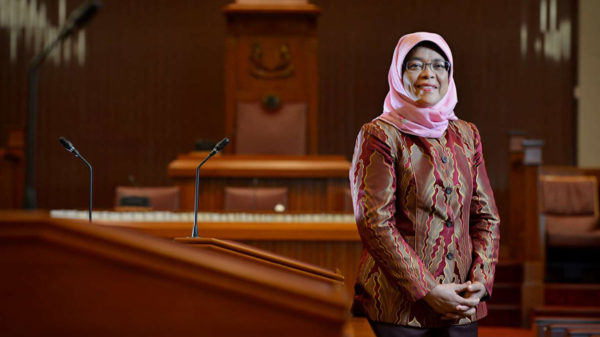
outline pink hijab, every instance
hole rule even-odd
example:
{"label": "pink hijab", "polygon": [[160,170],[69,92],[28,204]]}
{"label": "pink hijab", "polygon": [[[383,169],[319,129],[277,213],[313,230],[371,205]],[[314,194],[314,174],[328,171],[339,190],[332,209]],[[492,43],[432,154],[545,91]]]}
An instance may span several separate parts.
{"label": "pink hijab", "polygon": [[[453,77],[454,64],[450,48],[444,39],[438,34],[423,32],[417,32],[401,37],[395,49],[388,77],[390,89],[385,99],[383,113],[375,119],[385,120],[403,132],[421,137],[440,138],[448,127],[448,120],[458,120],[453,110],[457,103],[457,93]],[[430,107],[418,107],[406,92],[402,80],[402,67],[404,59],[413,47],[423,41],[431,41],[441,48],[448,58],[448,60],[452,66],[449,75],[449,82],[447,94],[437,103]]]}

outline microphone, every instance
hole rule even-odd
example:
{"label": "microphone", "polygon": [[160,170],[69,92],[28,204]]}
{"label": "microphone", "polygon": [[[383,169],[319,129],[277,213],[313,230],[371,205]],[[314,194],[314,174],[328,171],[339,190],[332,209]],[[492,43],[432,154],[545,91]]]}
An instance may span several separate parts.
{"label": "microphone", "polygon": [[67,151],[74,153],[75,156],[79,156],[79,154],[78,152],[69,140],[68,140],[64,137],[59,137],[59,141]]}
{"label": "microphone", "polygon": [[69,140],[64,137],[59,137],[59,141],[66,150],[74,154],[74,156],[78,158],[83,161],[85,165],[89,168],[89,222],[92,223],[92,210],[93,180],[93,171],[92,167],[88,161],[81,155]]}
{"label": "microphone", "polygon": [[45,48],[32,59],[29,70],[36,69],[55,47],[58,43],[66,38],[78,29],[84,26],[97,12],[102,7],[102,3],[98,0],[88,0],[71,13],[71,14],[59,32],[56,38],[49,43]]}
{"label": "microphone", "polygon": [[224,148],[229,142],[229,138],[225,137],[215,145],[215,146],[208,155],[197,167],[196,171],[195,192],[194,216],[194,222],[192,234],[191,238],[195,238],[198,237],[197,219],[198,207],[199,180],[199,171],[201,166],[209,159]]}
{"label": "microphone", "polygon": [[85,25],[96,13],[102,6],[101,2],[97,0],[88,0],[71,13],[71,14],[58,35],[57,40],[61,40],[67,37],[71,34],[77,29]]}
{"label": "microphone", "polygon": [[211,156],[219,152],[230,142],[229,138],[225,137],[215,145],[215,146],[211,152],[212,154]]}

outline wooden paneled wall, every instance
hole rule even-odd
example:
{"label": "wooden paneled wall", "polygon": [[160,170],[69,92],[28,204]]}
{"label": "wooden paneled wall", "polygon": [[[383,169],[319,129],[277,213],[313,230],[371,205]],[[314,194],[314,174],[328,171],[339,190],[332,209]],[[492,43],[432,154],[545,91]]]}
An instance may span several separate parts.
{"label": "wooden paneled wall", "polygon": [[[468,1],[417,0],[374,2],[369,1],[315,0],[321,11],[318,21],[319,55],[319,153],[351,156],[356,135],[361,125],[379,114],[388,88],[387,73],[393,50],[399,37],[406,33],[423,30],[441,33],[453,49],[459,101],[456,112],[459,117],[476,123],[481,132],[489,173],[503,217],[507,218],[508,129],[523,129],[530,138],[546,140],[545,163],[572,166],[575,162],[575,101],[573,97],[576,72],[577,1],[564,0],[502,1]],[[57,136],[68,136],[95,166],[96,207],[111,207],[115,185],[127,184],[127,176],[132,173],[140,185],[168,185],[166,166],[177,154],[190,151],[196,138],[220,139],[224,132],[224,64],[225,20],[221,10],[230,0],[127,1],[105,0],[105,6],[86,29],[86,65],[46,62],[41,70],[40,83],[37,182],[40,208],[86,208],[87,174],[85,168],[58,145]],[[0,144],[8,125],[24,125],[26,106],[26,64],[33,54],[25,49],[23,37],[19,38],[17,62],[9,58],[10,32],[4,26],[0,32],[0,100],[4,103],[1,109]],[[39,0],[47,5],[49,20],[56,22],[57,1]],[[79,2],[67,0],[67,13]]]}
{"label": "wooden paneled wall", "polygon": [[[129,1],[103,0],[104,6],[86,28],[86,57],[84,67],[73,61],[57,65],[49,58],[40,70],[39,112],[36,166],[39,208],[81,208],[86,206],[87,169],[59,145],[58,136],[66,136],[94,166],[95,208],[113,207],[115,185],[129,185],[128,175],[132,174],[140,185],[168,185],[167,164],[180,153],[191,151],[197,138],[220,139],[224,133],[223,100],[223,59],[225,22],[221,10],[229,1]],[[0,137],[5,137],[5,122],[24,126],[26,109],[26,65],[33,54],[25,49],[23,36],[19,39],[18,60],[14,64],[9,57],[9,31],[3,28],[0,32],[0,99],[3,103]],[[56,25],[58,1],[41,0],[47,5],[49,19]],[[67,0],[67,13],[71,12],[81,1]]]}

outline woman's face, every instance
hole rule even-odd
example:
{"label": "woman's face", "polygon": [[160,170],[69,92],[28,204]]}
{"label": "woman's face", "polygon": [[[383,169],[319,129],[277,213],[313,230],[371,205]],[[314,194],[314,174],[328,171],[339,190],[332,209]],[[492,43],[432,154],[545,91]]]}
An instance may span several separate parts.
{"label": "woman's face", "polygon": [[[426,47],[418,47],[406,57],[407,68],[403,70],[403,82],[405,90],[409,96],[418,105],[422,107],[429,107],[434,105],[440,101],[445,95],[448,89],[448,69],[440,69],[439,64],[445,61],[442,55],[433,50]],[[420,70],[419,71],[419,64],[429,64]],[[437,62],[438,67],[434,66]]]}

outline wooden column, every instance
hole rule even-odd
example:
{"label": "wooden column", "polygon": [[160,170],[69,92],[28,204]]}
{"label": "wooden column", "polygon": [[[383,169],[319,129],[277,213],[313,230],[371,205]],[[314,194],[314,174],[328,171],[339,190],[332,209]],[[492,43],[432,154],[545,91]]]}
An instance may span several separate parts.
{"label": "wooden column", "polygon": [[525,140],[522,134],[511,135],[510,170],[509,179],[510,183],[509,200],[510,214],[510,232],[511,248],[514,257],[523,263],[524,280],[522,285],[521,310],[522,325],[528,326],[531,309],[544,303],[545,240],[545,230],[543,219],[540,215],[540,191],[539,178],[542,162],[542,149],[544,142],[540,140]]}

